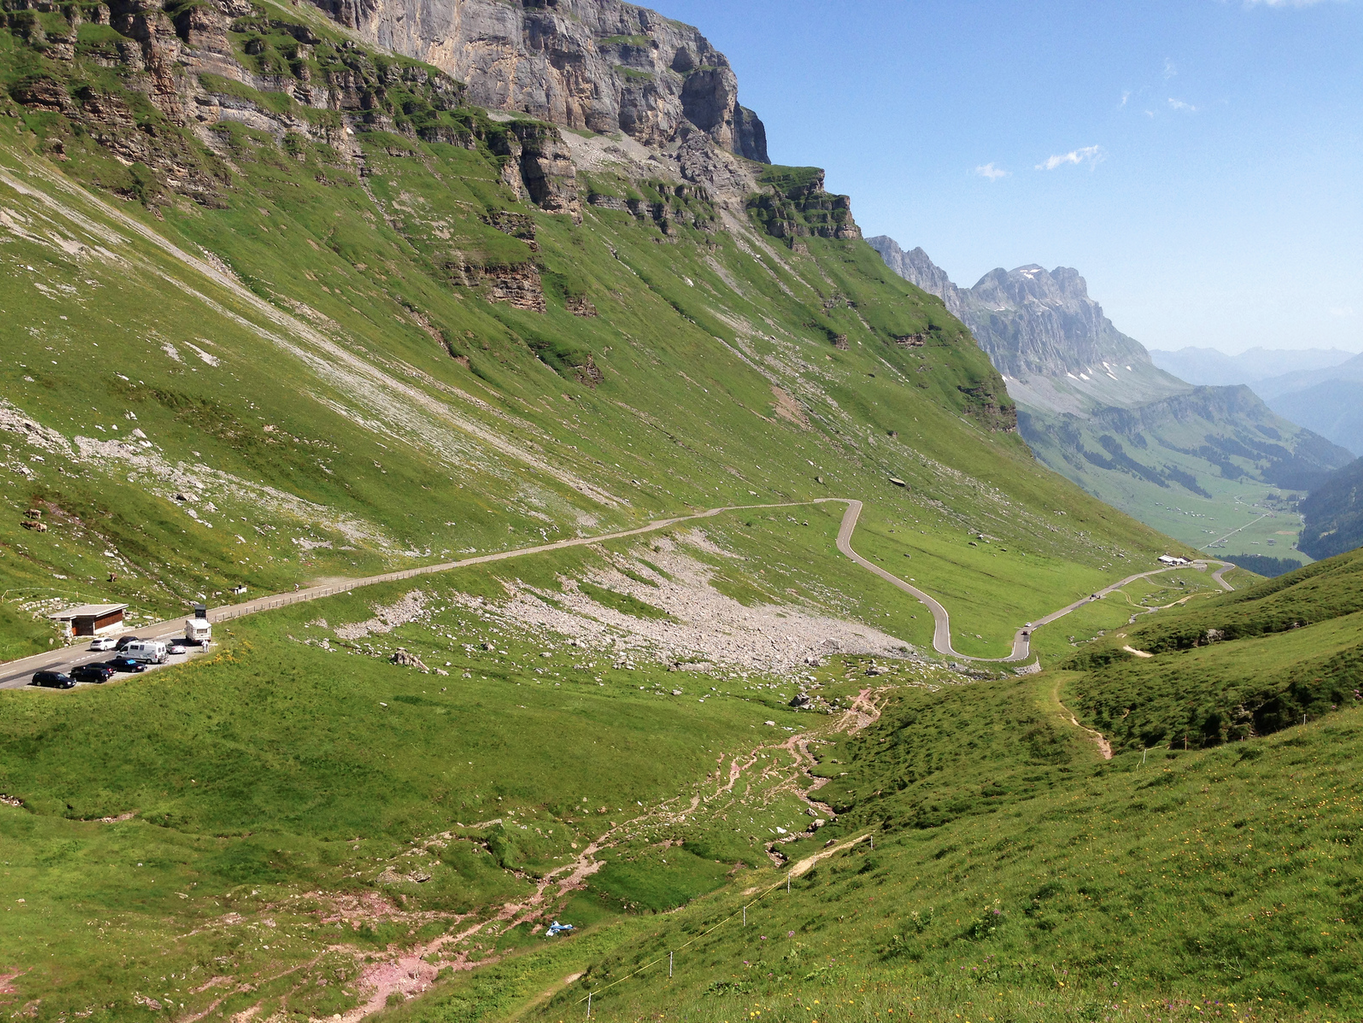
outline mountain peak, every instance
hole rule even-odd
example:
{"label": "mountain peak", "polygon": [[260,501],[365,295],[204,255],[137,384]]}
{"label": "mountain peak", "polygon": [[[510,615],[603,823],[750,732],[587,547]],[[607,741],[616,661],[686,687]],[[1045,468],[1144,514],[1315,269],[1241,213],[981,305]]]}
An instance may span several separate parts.
{"label": "mountain peak", "polygon": [[966,323],[997,369],[1009,380],[1010,392],[1041,406],[1075,412],[1082,411],[1089,398],[1100,398],[1104,404],[1132,404],[1187,391],[1189,385],[1155,368],[1144,346],[1117,330],[1089,294],[1086,281],[1076,268],[1059,266],[1049,270],[1038,264],[1026,264],[1010,270],[995,267],[968,290],[957,287],[920,247],[906,254],[893,239],[883,236],[869,240],[892,270],[929,292],[942,298],[951,312]]}

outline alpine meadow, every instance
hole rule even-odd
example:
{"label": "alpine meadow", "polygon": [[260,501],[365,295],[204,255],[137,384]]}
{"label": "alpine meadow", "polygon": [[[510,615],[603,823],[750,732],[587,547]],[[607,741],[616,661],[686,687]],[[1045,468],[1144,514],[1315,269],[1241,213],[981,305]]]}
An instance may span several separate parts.
{"label": "alpine meadow", "polygon": [[[973,328],[883,260],[819,168],[772,165],[764,123],[740,102],[734,69],[697,29],[619,0],[446,0],[441,4],[258,0],[8,0],[0,6],[0,950],[0,1014],[15,1020],[457,1023],[672,1020],[736,1023],[1346,1020],[1363,1018],[1359,941],[1363,920],[1363,554],[1351,549],[1267,580],[1200,542],[1157,498],[1181,480],[1240,459],[1211,489],[1226,519],[1263,500],[1300,534],[1296,497],[1349,455],[1243,396],[1195,395],[1202,418],[1180,413],[1189,386],[1148,366],[1151,394],[1174,410],[1150,451],[1199,451],[1137,486],[1075,439],[1106,427],[1019,409]],[[1276,436],[1285,461],[1252,465]]]}

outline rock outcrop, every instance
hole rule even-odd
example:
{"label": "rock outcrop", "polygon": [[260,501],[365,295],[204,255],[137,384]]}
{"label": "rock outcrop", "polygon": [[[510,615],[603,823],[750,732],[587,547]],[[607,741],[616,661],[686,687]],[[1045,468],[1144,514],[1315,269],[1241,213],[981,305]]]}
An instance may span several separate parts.
{"label": "rock outcrop", "polygon": [[990,271],[972,289],[959,288],[919,247],[907,253],[891,238],[880,236],[867,240],[892,270],[924,290],[941,298],[950,312],[965,323],[1008,384],[1010,394],[1022,405],[1052,412],[1085,414],[1094,407],[1131,407],[1191,391],[1191,386],[1155,367],[1143,345],[1117,330],[1097,302],[1089,296],[1085,279],[1073,268],[1058,267],[1050,271],[1036,265]]}
{"label": "rock outcrop", "polygon": [[988,273],[970,291],[971,318],[977,338],[1005,375],[1021,377],[1034,374],[1093,373],[1100,366],[1116,367],[1138,362],[1150,366],[1149,354],[1139,343],[1116,330],[1099,305],[1089,297],[1085,280],[1072,268],[1059,267],[1049,272],[1037,265],[1027,265],[1008,272],[998,268]]}
{"label": "rock outcrop", "polygon": [[765,130],[759,117],[739,104],[737,79],[726,58],[695,29],[618,0],[312,0],[329,15],[373,43],[434,65],[468,86],[468,101],[491,110],[522,113],[563,126],[606,134],[622,132],[649,146],[663,147],[684,137],[694,126],[733,154],[767,163]]}
{"label": "rock outcrop", "polygon": [[749,202],[749,209],[773,237],[793,243],[799,238],[812,237],[857,241],[862,235],[852,216],[849,196],[828,193],[825,189],[825,172],[817,168],[776,168],[762,176],[758,181],[764,190]]}

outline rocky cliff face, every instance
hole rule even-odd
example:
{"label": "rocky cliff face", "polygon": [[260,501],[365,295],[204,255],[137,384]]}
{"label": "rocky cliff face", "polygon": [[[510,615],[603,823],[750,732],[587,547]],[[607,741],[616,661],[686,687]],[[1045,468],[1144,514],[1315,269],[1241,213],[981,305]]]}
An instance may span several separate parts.
{"label": "rocky cliff face", "polygon": [[998,369],[1007,377],[1111,375],[1116,368],[1137,364],[1153,367],[1148,352],[1139,343],[1118,331],[1088,293],[1085,279],[1073,268],[1058,267],[1052,272],[1033,264],[1008,271],[998,268],[985,275],[972,289],[960,289],[919,247],[906,254],[893,239],[882,236],[869,240],[892,270],[930,293],[942,298],[950,310],[967,324]]}
{"label": "rocky cliff face", "polygon": [[843,240],[859,240],[863,236],[852,215],[850,197],[826,192],[824,170],[817,168],[773,168],[758,179],[758,185],[764,190],[748,203],[749,208],[770,235],[796,246],[799,238],[814,237]]}
{"label": "rocky cliff face", "polygon": [[892,270],[928,292],[942,298],[951,312],[966,323],[997,369],[1008,379],[1010,393],[1021,403],[1052,411],[1082,413],[1094,403],[1129,407],[1190,390],[1190,386],[1155,367],[1143,345],[1117,330],[1088,292],[1085,279],[1073,268],[1058,267],[1050,272],[1036,265],[990,271],[971,289],[960,288],[919,248],[906,253],[890,238],[882,236],[869,240]]}
{"label": "rocky cliff face", "polygon": [[738,103],[737,79],[726,58],[695,29],[617,0],[312,0],[329,15],[380,46],[430,63],[467,85],[469,102],[492,110],[524,113],[568,127],[608,134],[620,131],[653,148],[666,146],[698,128],[731,153],[767,163],[765,128],[755,114]]}

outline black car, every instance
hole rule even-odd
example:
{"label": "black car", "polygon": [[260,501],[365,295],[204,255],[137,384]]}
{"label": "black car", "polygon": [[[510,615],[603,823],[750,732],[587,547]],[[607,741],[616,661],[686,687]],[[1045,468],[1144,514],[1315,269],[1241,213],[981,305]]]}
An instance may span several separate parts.
{"label": "black car", "polygon": [[35,673],[30,684],[35,686],[58,689],[70,689],[76,685],[75,679],[64,673],[52,671],[40,671]]}
{"label": "black car", "polygon": [[138,673],[146,670],[146,665],[142,662],[129,657],[116,657],[104,662],[101,666],[106,667],[115,672]]}
{"label": "black car", "polygon": [[115,673],[114,669],[103,664],[82,664],[71,670],[70,675],[76,682],[101,684],[109,680]]}
{"label": "black car", "polygon": [[115,646],[115,651],[120,652],[124,650],[129,644],[139,641],[139,637],[132,635],[126,635],[119,638]]}

